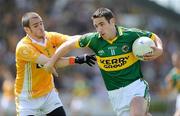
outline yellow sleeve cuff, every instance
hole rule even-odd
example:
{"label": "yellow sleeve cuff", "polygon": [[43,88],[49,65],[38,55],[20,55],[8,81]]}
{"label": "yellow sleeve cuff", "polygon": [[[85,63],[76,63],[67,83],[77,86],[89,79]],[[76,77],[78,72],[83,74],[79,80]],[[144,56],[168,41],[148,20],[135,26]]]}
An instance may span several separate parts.
{"label": "yellow sleeve cuff", "polygon": [[155,34],[153,32],[152,35],[150,37],[154,42],[155,39]]}
{"label": "yellow sleeve cuff", "polygon": [[79,44],[79,39],[77,42],[76,40],[75,47],[77,48],[81,48]]}

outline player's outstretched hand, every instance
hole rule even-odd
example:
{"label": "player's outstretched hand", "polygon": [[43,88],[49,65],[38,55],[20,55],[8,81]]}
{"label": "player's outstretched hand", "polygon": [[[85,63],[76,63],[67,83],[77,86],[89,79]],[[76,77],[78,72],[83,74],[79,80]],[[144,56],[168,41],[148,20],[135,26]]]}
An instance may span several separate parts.
{"label": "player's outstretched hand", "polygon": [[96,59],[95,55],[91,55],[83,54],[85,55],[77,56],[75,59],[75,63],[80,64],[86,63],[90,66],[93,66],[95,63]]}
{"label": "player's outstretched hand", "polygon": [[162,55],[163,50],[157,47],[152,46],[150,47],[154,50],[153,51],[152,53],[148,53],[143,56],[145,61],[148,61],[153,60],[160,56],[161,55]]}

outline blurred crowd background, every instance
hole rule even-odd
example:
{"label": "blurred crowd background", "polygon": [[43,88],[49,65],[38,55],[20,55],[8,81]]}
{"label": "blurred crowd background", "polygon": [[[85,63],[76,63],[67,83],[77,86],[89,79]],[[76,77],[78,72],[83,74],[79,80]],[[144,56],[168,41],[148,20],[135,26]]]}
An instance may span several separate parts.
{"label": "blurred crowd background", "polygon": [[[32,11],[39,13],[43,18],[45,27],[47,31],[54,31],[69,35],[82,34],[95,31],[90,17],[95,10],[100,7],[106,7],[112,10],[116,16],[118,25],[129,27],[138,28],[155,32],[162,39],[164,48],[164,54],[156,60],[151,62],[142,62],[142,68],[145,79],[149,82],[152,100],[151,101],[150,112],[155,116],[172,116],[175,109],[175,103],[176,93],[172,93],[166,97],[161,95],[161,89],[166,86],[164,79],[169,70],[172,68],[171,57],[172,52],[178,50],[180,45],[180,14],[166,8],[162,7],[151,1],[145,0],[46,0],[48,1],[40,0],[0,0],[0,116],[15,116],[15,107],[13,90],[13,86],[16,73],[15,62],[15,49],[17,43],[25,34],[21,25],[21,17],[25,12]],[[89,67],[86,65],[77,65],[59,69],[59,78],[55,78],[55,82],[60,94],[61,99],[65,107],[68,116],[113,116],[115,115],[111,107],[106,91],[105,86],[103,82],[97,65],[93,67]],[[93,53],[88,49],[77,49],[67,55],[79,55],[85,53]]]}

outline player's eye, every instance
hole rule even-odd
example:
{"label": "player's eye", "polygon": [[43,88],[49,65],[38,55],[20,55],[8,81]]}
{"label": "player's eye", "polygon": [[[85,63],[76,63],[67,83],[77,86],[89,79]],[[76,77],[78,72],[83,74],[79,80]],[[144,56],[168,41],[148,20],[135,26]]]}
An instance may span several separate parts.
{"label": "player's eye", "polygon": [[35,25],[32,27],[36,28],[39,26],[37,25]]}
{"label": "player's eye", "polygon": [[104,26],[104,23],[100,23],[99,26],[102,26],[100,27]]}

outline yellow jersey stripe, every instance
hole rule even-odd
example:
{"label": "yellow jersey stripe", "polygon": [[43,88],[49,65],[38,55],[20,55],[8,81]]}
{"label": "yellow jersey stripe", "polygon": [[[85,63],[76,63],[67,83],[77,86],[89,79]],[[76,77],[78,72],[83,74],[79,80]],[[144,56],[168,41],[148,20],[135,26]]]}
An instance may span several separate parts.
{"label": "yellow jersey stripe", "polygon": [[112,40],[106,40],[107,42],[111,44],[115,41],[116,41],[118,37],[117,36]]}

